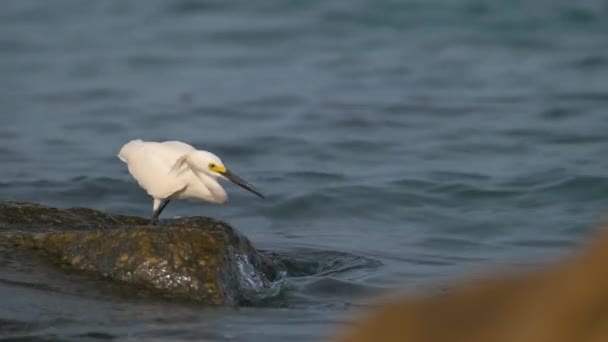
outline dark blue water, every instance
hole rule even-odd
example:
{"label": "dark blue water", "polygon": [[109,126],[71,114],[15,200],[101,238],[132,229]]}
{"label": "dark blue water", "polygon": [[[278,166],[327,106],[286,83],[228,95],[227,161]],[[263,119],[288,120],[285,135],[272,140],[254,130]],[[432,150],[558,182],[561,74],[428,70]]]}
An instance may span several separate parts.
{"label": "dark blue water", "polygon": [[[261,248],[289,253],[319,264],[319,273],[288,279],[289,286],[282,298],[266,306],[240,309],[213,309],[116,295],[106,284],[45,267],[27,258],[0,262],[0,334],[11,337],[83,340],[153,340],[319,341],[368,303],[368,294],[379,289],[442,287],[449,278],[462,278],[499,264],[533,265],[572,250],[598,223],[608,205],[608,6],[601,0],[484,1],[480,0],[386,1],[105,1],[101,2],[5,0],[0,9],[0,199],[34,201],[61,207],[84,206],[116,213],[149,216],[153,203],[134,181],[115,154],[130,139],[158,140],[179,139],[219,154],[223,162],[268,195],[263,201],[227,183],[231,203],[222,207],[173,201],[163,216],[209,215],[230,222]],[[347,253],[343,260],[331,253]]]}

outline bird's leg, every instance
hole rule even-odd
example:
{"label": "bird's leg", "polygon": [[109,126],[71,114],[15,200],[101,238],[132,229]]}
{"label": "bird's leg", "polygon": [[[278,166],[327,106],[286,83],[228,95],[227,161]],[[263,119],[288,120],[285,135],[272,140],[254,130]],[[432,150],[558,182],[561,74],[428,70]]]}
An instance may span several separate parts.
{"label": "bird's leg", "polygon": [[159,216],[161,213],[165,208],[170,201],[169,199],[158,200],[156,198],[154,201],[154,209],[152,215],[150,224],[155,226],[158,221]]}

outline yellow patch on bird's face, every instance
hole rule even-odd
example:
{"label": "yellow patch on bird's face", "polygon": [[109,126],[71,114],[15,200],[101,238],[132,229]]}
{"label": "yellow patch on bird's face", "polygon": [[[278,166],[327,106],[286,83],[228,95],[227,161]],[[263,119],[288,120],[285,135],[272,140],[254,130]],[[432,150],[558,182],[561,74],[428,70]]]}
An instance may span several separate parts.
{"label": "yellow patch on bird's face", "polygon": [[212,171],[220,173],[224,173],[226,172],[226,168],[224,166],[214,163],[210,163],[209,165],[209,169]]}

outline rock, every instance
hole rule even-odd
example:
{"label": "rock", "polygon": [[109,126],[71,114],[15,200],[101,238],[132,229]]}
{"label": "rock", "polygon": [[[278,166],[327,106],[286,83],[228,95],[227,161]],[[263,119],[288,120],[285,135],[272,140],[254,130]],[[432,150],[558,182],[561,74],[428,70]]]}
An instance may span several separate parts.
{"label": "rock", "polygon": [[31,232],[34,231],[53,231],[105,229],[110,229],[128,225],[146,225],[150,219],[121,215],[112,215],[98,211],[86,208],[78,208],[62,209],[50,207],[35,203],[23,202],[12,202],[4,201],[0,203],[0,230],[11,230],[26,229]]}
{"label": "rock", "polygon": [[498,274],[485,280],[479,280],[457,286],[443,295],[408,296],[385,303],[362,318],[347,330],[342,332],[336,340],[343,342],[391,341],[433,342],[437,341],[466,342],[494,341],[499,342],[576,342],[608,341],[608,232],[604,231],[594,243],[584,249],[582,253],[538,271],[513,274]]}
{"label": "rock", "polygon": [[0,239],[20,249],[32,251],[54,263],[153,291],[165,297],[189,299],[217,305],[230,305],[245,304],[267,295],[271,295],[279,290],[279,273],[272,260],[257,251],[248,239],[224,222],[202,217],[170,220],[164,220],[159,226],[148,226],[145,218],[106,214],[91,209],[75,208],[65,210],[46,207],[38,204],[2,202],[0,206],[0,230],[8,231],[0,235]]}

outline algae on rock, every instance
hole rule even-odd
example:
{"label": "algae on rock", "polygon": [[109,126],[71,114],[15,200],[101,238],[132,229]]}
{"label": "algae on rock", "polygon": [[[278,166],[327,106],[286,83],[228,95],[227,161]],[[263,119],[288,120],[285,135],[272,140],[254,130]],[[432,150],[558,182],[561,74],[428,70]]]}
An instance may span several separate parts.
{"label": "algae on rock", "polygon": [[226,223],[208,218],[199,217],[182,219],[166,220],[159,226],[147,226],[144,218],[107,214],[89,209],[75,208],[65,210],[27,203],[0,202],[0,229],[5,231],[0,237],[21,249],[33,251],[54,263],[92,273],[138,287],[154,290],[166,297],[183,298],[219,305],[233,305],[255,300],[256,294],[277,291],[278,272],[272,260],[255,249],[249,240]]}

